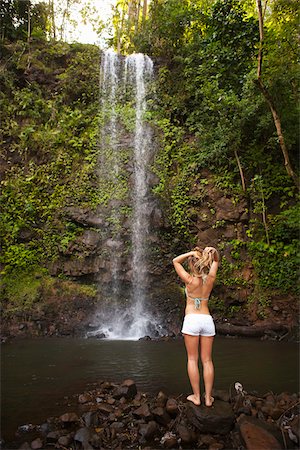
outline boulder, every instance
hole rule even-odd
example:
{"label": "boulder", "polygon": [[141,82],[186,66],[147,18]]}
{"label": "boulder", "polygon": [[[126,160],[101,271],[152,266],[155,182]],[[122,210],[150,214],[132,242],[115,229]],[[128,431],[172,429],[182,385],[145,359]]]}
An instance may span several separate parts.
{"label": "boulder", "polygon": [[192,403],[187,404],[187,408],[186,412],[188,420],[202,433],[206,433],[219,434],[224,435],[230,432],[234,424],[235,418],[234,414],[231,407],[228,403],[220,401],[215,400],[213,407],[197,406]]}
{"label": "boulder", "polygon": [[245,443],[247,450],[280,450],[283,448],[283,444],[280,440],[279,430],[273,426],[267,423],[253,417],[242,417],[239,421],[238,425],[239,427],[240,433]]}

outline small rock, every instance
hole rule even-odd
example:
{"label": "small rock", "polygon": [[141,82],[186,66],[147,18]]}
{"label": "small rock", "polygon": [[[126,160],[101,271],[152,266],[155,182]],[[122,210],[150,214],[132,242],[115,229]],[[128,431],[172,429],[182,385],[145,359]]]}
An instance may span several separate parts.
{"label": "small rock", "polygon": [[111,405],[115,404],[116,400],[114,398],[110,397],[108,397],[106,401],[109,405]]}
{"label": "small rock", "polygon": [[173,417],[177,415],[179,411],[178,409],[178,405],[176,400],[172,398],[167,399],[166,408],[167,413],[168,413]]}
{"label": "small rock", "polygon": [[61,418],[59,418],[62,422],[67,423],[72,423],[80,421],[76,413],[72,412],[69,413],[66,413],[59,417]]}
{"label": "small rock", "polygon": [[47,443],[54,443],[59,439],[60,435],[61,434],[57,431],[51,431],[53,432],[49,432],[46,437]]}
{"label": "small rock", "polygon": [[35,450],[40,449],[43,447],[43,443],[41,439],[39,438],[35,439],[35,440],[31,442],[31,449]]}
{"label": "small rock", "polygon": [[275,407],[271,409],[270,415],[274,420],[278,420],[281,415],[283,414],[283,410]]}
{"label": "small rock", "polygon": [[110,426],[111,429],[120,430],[124,428],[124,423],[122,422],[113,422]]}
{"label": "small rock", "polygon": [[160,407],[158,407],[154,409],[153,408],[152,413],[156,421],[162,425],[166,426],[171,420],[171,418],[164,408]]}
{"label": "small rock", "polygon": [[140,418],[144,418],[146,419],[152,417],[152,415],[149,408],[148,404],[144,403],[144,404],[134,411],[133,410],[133,415]]}
{"label": "small rock", "polygon": [[265,405],[261,407],[261,410],[267,418],[269,416],[271,415],[272,407],[272,406]]}
{"label": "small rock", "polygon": [[82,418],[84,422],[87,427],[96,426],[98,425],[99,421],[96,413],[91,411],[87,412],[88,413],[83,414]]}
{"label": "small rock", "polygon": [[157,406],[165,407],[164,406],[166,405],[168,398],[166,394],[164,392],[160,391],[157,396],[156,398],[156,402]]}
{"label": "small rock", "polygon": [[71,436],[67,435],[63,436],[61,436],[58,440],[58,444],[64,447],[66,447],[70,445],[72,439]]}
{"label": "small rock", "polygon": [[251,416],[252,415],[251,412],[251,408],[249,407],[244,406],[240,408],[239,408],[237,412],[238,416],[239,415],[243,414]]}
{"label": "small rock", "polygon": [[115,386],[112,383],[105,381],[102,383],[101,384],[101,388],[106,391],[112,390]]}
{"label": "small rock", "polygon": [[89,428],[85,427],[83,427],[78,430],[75,435],[74,438],[75,441],[81,442],[82,445],[85,450],[90,450],[89,439],[90,441],[91,436],[91,432]]}
{"label": "small rock", "polygon": [[216,443],[212,443],[209,447],[208,450],[222,450],[224,448],[224,444],[219,442],[214,442]]}
{"label": "small rock", "polygon": [[168,432],[164,433],[166,434],[161,438],[160,443],[166,448],[173,448],[178,445],[176,435],[173,433],[168,431]]}
{"label": "small rock", "polygon": [[31,450],[31,447],[28,442],[24,442],[24,444],[23,442],[19,448],[19,450]]}
{"label": "small rock", "polygon": [[97,407],[100,412],[108,415],[109,414],[113,412],[114,411],[114,407],[112,405],[105,403],[100,403]]}
{"label": "small rock", "polygon": [[156,422],[154,421],[150,421],[148,424],[144,424],[140,425],[139,432],[146,440],[149,440],[153,438],[154,436],[158,431],[158,426]]}
{"label": "small rock", "polygon": [[78,402],[81,404],[87,403],[92,401],[92,396],[89,394],[81,394],[80,396],[79,394]]}
{"label": "small rock", "polygon": [[201,438],[201,445],[204,444],[204,445],[209,446],[217,442],[216,441],[211,435],[202,435]]}
{"label": "small rock", "polygon": [[177,428],[178,433],[181,439],[182,443],[186,444],[190,444],[196,441],[197,439],[196,433],[192,430],[191,430],[184,425],[183,424],[179,424]]}
{"label": "small rock", "polygon": [[116,391],[113,396],[116,399],[121,399],[119,398],[124,397],[127,399],[133,399],[137,393],[136,383],[132,380],[128,379],[123,382],[122,385],[117,388]]}

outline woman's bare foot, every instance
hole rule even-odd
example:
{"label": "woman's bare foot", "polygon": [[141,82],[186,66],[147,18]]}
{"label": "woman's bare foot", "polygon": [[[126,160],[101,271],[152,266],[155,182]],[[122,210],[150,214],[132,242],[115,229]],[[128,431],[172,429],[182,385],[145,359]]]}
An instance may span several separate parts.
{"label": "woman's bare foot", "polygon": [[187,399],[188,400],[195,404],[195,405],[199,406],[201,404],[200,397],[201,396],[197,396],[193,394],[192,394],[188,396]]}
{"label": "woman's bare foot", "polygon": [[213,405],[214,401],[214,397],[210,396],[209,397],[205,396],[205,404],[207,407],[211,407]]}

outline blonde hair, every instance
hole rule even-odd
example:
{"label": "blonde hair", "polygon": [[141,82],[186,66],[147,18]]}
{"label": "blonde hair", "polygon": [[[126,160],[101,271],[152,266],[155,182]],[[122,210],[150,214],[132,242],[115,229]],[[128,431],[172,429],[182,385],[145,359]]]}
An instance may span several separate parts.
{"label": "blonde hair", "polygon": [[205,283],[208,274],[212,265],[213,261],[219,261],[219,256],[218,251],[213,247],[206,247],[203,249],[196,247],[192,250],[197,252],[197,256],[189,257],[188,261],[191,265],[193,273],[196,277],[202,277],[203,282]]}

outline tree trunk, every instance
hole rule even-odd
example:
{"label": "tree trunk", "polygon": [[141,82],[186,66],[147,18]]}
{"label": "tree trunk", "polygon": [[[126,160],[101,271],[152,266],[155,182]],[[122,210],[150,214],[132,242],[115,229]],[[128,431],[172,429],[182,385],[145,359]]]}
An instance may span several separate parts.
{"label": "tree trunk", "polygon": [[146,20],[148,7],[147,2],[147,0],[144,0],[143,5],[143,23]]}
{"label": "tree trunk", "polygon": [[52,37],[55,41],[56,39],[56,32],[55,21],[54,4],[54,0],[49,0],[49,8],[50,12],[51,24]]}
{"label": "tree trunk", "polygon": [[264,84],[262,80],[262,71],[263,51],[264,33],[263,14],[261,0],[257,0],[257,4],[259,23],[259,29],[260,43],[258,55],[257,82],[257,84],[265,99],[271,111],[276,129],[278,137],[280,147],[283,154],[285,167],[288,174],[293,180],[295,184],[299,190],[299,180],[294,171],[292,167],[290,162],[288,150],[286,146],[282,130],[281,124],[281,120],[276,107],[272,98],[270,94]]}
{"label": "tree trunk", "polygon": [[30,44],[31,28],[31,19],[30,2],[28,5],[27,18],[28,18],[27,35],[27,41],[28,45]]}
{"label": "tree trunk", "polygon": [[242,166],[237,152],[235,148],[234,153],[235,157],[237,162],[240,174],[242,186],[244,192],[246,192],[246,188],[244,175]]}

